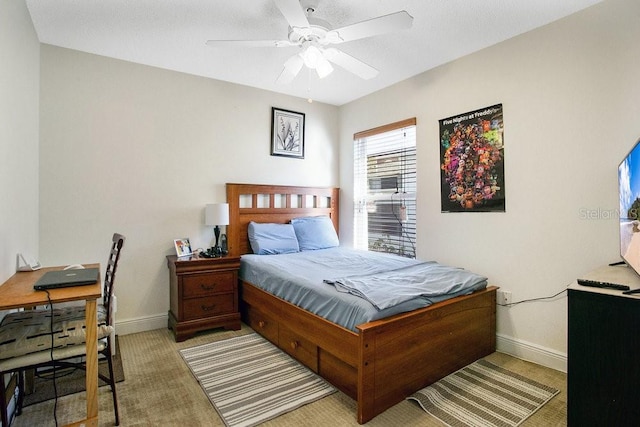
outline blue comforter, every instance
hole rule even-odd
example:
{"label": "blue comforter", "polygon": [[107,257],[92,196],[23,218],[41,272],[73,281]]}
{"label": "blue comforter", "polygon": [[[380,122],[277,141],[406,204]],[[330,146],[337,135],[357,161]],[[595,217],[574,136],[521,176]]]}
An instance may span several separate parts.
{"label": "blue comforter", "polygon": [[[385,304],[386,308],[380,309],[367,299],[348,292],[340,292],[334,285],[323,282],[327,279],[331,280],[352,278],[356,275],[380,277],[401,269],[424,264],[420,261],[387,254],[352,249],[341,247],[276,255],[243,255],[241,259],[240,278],[272,294],[341,326],[357,332],[357,325],[405,312],[428,306],[436,302],[475,291],[486,287],[488,281],[464,282],[467,286],[452,285],[448,282],[442,282],[441,293],[436,290],[435,285],[440,280],[434,280],[432,293],[426,293],[410,298],[406,298],[394,305]],[[388,288],[391,296],[395,295],[397,282],[384,280],[382,287]],[[458,274],[466,270],[442,266],[436,263],[426,263],[434,266],[433,273],[437,270],[436,266],[451,270]]]}

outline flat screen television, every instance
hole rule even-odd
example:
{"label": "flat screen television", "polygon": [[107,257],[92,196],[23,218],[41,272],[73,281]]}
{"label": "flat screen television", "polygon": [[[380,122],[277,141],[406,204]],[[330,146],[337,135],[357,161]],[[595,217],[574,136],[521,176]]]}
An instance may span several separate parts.
{"label": "flat screen television", "polygon": [[621,162],[618,169],[619,197],[620,208],[619,215],[620,247],[620,254],[625,263],[635,270],[636,273],[640,274],[640,140],[638,140],[633,148]]}

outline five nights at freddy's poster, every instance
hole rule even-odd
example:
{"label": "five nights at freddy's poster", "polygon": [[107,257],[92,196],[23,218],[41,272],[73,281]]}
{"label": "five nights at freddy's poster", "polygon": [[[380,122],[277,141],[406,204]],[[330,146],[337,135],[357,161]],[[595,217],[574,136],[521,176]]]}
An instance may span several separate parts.
{"label": "five nights at freddy's poster", "polygon": [[502,103],[440,120],[441,207],[443,212],[505,212],[504,157],[503,122]]}

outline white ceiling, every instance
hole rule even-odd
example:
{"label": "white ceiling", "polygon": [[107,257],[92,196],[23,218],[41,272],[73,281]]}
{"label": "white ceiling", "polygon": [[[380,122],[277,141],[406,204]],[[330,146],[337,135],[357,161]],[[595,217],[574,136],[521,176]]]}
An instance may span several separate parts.
{"label": "white ceiling", "polygon": [[297,47],[275,48],[215,48],[204,45],[208,39],[287,39],[288,23],[272,0],[26,0],[40,42],[114,58],[250,86],[336,105],[341,105],[450,61],[546,24],[597,3],[602,0],[357,0],[320,0],[315,15],[327,21],[337,28],[404,9],[415,18],[410,29],[340,44],[339,49],[378,69],[380,74],[370,80],[363,80],[336,66],[333,73],[321,80],[313,73],[304,68],[291,84],[284,86],[275,83],[285,61],[297,52]]}

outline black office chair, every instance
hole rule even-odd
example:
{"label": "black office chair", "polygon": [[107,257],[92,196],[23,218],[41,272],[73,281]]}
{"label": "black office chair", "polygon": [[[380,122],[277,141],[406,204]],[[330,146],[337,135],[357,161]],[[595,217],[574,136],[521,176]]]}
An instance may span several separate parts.
{"label": "black office chair", "polygon": [[[4,374],[17,372],[18,399],[16,409],[17,416],[21,414],[24,395],[24,370],[46,367],[70,367],[86,369],[85,361],[75,362],[71,360],[87,355],[84,338],[85,305],[51,309],[28,310],[7,314],[0,324],[0,397],[1,420],[3,426],[9,426],[8,419]],[[119,426],[119,414],[113,365],[111,333],[113,332],[113,302],[115,274],[125,238],[122,234],[114,233],[103,285],[103,303],[98,306],[98,353],[108,361],[109,377],[98,373],[100,379],[109,384],[111,388],[115,415],[115,425]],[[28,337],[46,336],[47,340],[41,340],[36,346],[27,344]],[[51,340],[52,334],[54,342],[52,351]],[[53,335],[51,329],[53,313]]]}

